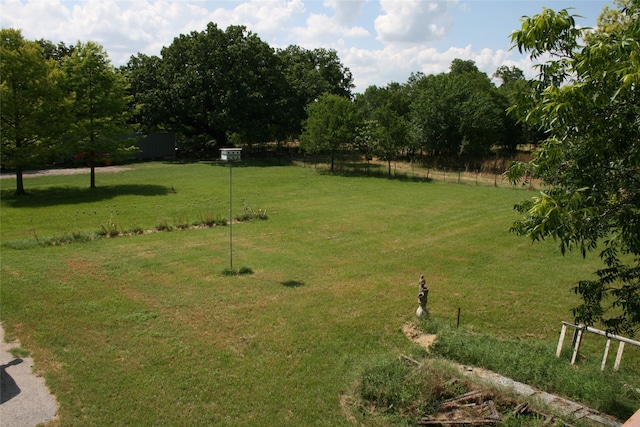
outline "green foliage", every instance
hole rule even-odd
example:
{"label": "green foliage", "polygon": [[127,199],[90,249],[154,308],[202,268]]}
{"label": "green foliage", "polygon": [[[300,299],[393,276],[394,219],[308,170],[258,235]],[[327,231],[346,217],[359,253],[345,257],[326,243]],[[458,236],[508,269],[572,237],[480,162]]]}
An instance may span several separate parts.
{"label": "green foliage", "polygon": [[487,76],[479,71],[472,61],[453,60],[451,68],[451,72],[427,76],[417,76],[412,80],[411,114],[412,122],[415,128],[416,144],[422,149],[437,155],[448,157],[454,157],[464,153],[479,155],[487,154],[494,145],[504,146],[505,134],[505,102]]}
{"label": "green foliage", "polygon": [[[520,117],[545,130],[549,136],[530,163],[513,165],[506,176],[515,183],[529,173],[550,185],[552,189],[515,207],[524,217],[515,223],[512,230],[535,241],[551,238],[558,240],[561,253],[577,248],[583,255],[600,246],[600,256],[605,266],[597,271],[597,279],[580,281],[574,289],[583,302],[573,310],[576,320],[590,325],[601,323],[609,330],[635,335],[640,325],[640,163],[640,100],[638,93],[640,66],[638,55],[640,48],[640,3],[633,1],[618,1],[619,10],[604,9],[597,30],[587,31],[575,27],[575,19],[565,10],[556,13],[545,8],[541,14],[523,20],[522,29],[512,33],[513,44],[522,52],[528,52],[535,58],[547,53],[551,59],[539,65],[540,75],[530,99],[514,107]],[[580,47],[579,39],[583,34],[586,45]]]}
{"label": "green foliage", "polygon": [[508,114],[505,118],[505,127],[506,137],[504,143],[503,148],[513,152],[520,146],[537,146],[539,142],[545,139],[545,134],[532,124],[526,124],[521,117],[517,117],[518,108],[512,107],[518,105],[530,95],[533,85],[532,81],[525,79],[523,71],[514,66],[509,67],[505,66],[501,66],[496,71],[493,76],[501,81],[498,91],[509,105],[506,109]]}
{"label": "green foliage", "polygon": [[307,152],[314,153],[325,151],[331,153],[331,170],[334,170],[334,154],[353,142],[355,138],[355,130],[359,121],[357,108],[350,99],[329,93],[325,93],[315,102],[307,106],[307,112],[308,118],[305,123],[305,129],[300,138],[301,147]]}
{"label": "green foliage", "polygon": [[324,93],[331,93],[339,96],[350,97],[354,86],[351,72],[340,61],[335,50],[320,48],[310,50],[295,45],[291,45],[284,49],[277,50],[276,54],[282,62],[283,72],[288,83],[288,89],[284,93],[287,110],[287,115],[290,119],[286,134],[295,139],[302,131],[302,126],[307,117],[305,109],[310,104],[315,101]]}
{"label": "green foliage", "polygon": [[157,225],[156,223],[155,230],[158,231],[171,231],[174,229],[172,225],[169,224],[168,220],[164,219],[162,219]]}
{"label": "green foliage", "polygon": [[294,137],[299,134],[307,103],[315,99],[324,91],[350,94],[351,74],[340,64],[335,52],[319,49],[308,51],[294,47],[276,53],[268,44],[242,26],[230,26],[225,30],[219,29],[215,23],[208,23],[206,30],[176,37],[170,45],[162,49],[162,58],[140,55],[132,58],[124,69],[131,83],[140,123],[144,129],[168,129],[183,135],[181,150],[188,155],[211,157],[218,155],[218,149],[229,142],[250,147],[254,144]]}
{"label": "green foliage", "polygon": [[1,161],[2,167],[16,169],[16,193],[25,195],[22,173],[27,167],[37,167],[53,158],[62,142],[62,137],[69,122],[69,94],[62,90],[62,74],[54,60],[47,60],[40,45],[34,42],[25,40],[20,31],[12,29],[1,29],[0,34],[0,76],[1,80],[0,89],[1,131],[0,133]]}
{"label": "green foliage", "polygon": [[356,147],[367,156],[374,155],[380,159],[387,161],[388,176],[391,176],[391,161],[395,160],[403,150],[411,148],[411,129],[408,115],[410,98],[400,85],[395,84],[381,89],[374,86],[369,87],[364,94],[355,99],[364,119],[362,125],[357,129],[355,143]]}
{"label": "green foliage", "polygon": [[374,408],[376,412],[402,415],[403,418],[415,419],[424,414],[434,413],[439,401],[466,392],[457,384],[447,387],[446,380],[442,378],[442,371],[426,364],[424,368],[417,367],[400,358],[396,358],[379,364],[364,371],[358,389],[358,393],[365,403],[366,407]]}
{"label": "green foliage", "polygon": [[205,213],[207,214],[202,215],[200,221],[194,224],[198,225],[202,224],[211,227],[218,225],[227,225],[228,219],[223,217],[218,214],[214,214],[210,212]]}
{"label": "green foliage", "polygon": [[127,116],[129,109],[129,99],[126,94],[127,84],[124,77],[111,66],[107,54],[100,45],[93,42],[82,43],[78,42],[70,56],[65,58],[62,63],[62,69],[65,74],[65,89],[75,97],[72,106],[73,121],[69,131],[69,150],[75,155],[81,156],[91,168],[90,188],[96,188],[95,167],[106,154],[117,160],[133,154],[134,149],[129,141],[122,136],[130,132],[127,123]]}
{"label": "green foliage", "polygon": [[241,213],[235,216],[235,219],[239,221],[260,220],[264,220],[269,219],[265,209],[261,209],[255,210],[249,206],[245,198],[243,198],[242,201],[243,205],[243,209]]}
{"label": "green foliage", "polygon": [[107,222],[101,225],[101,228],[97,235],[99,235],[107,237],[114,237],[119,236],[120,232],[117,225],[113,220],[111,217]]}

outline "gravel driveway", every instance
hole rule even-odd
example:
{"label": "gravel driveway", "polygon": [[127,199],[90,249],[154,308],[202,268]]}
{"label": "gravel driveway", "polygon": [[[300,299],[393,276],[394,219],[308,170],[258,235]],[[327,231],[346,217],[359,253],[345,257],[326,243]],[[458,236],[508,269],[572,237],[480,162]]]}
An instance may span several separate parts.
{"label": "gravel driveway", "polygon": [[[90,167],[83,167],[81,168],[58,168],[41,170],[23,171],[23,178],[46,176],[83,174],[90,174]],[[96,174],[105,173],[117,173],[133,169],[132,167],[116,166],[109,166],[105,167],[96,167]],[[0,179],[11,178],[15,178],[16,176],[15,172],[13,173],[4,173],[0,174]]]}

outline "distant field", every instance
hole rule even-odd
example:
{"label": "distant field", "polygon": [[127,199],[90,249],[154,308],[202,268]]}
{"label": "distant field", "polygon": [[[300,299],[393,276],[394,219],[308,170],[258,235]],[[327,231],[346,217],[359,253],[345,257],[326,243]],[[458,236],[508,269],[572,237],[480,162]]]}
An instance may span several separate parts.
{"label": "distant field", "polygon": [[[569,289],[577,279],[587,277],[600,265],[595,255],[583,260],[577,253],[562,257],[551,242],[535,244],[509,233],[515,203],[536,193],[520,188],[322,174],[309,167],[240,163],[233,167],[233,215],[248,209],[266,209],[268,220],[233,224],[233,265],[250,267],[254,274],[227,277],[221,273],[229,264],[229,227],[176,229],[205,217],[229,215],[229,167],[215,162],[187,164],[143,163],[118,173],[97,175],[97,190],[89,190],[89,175],[31,177],[24,180],[29,197],[14,199],[15,179],[1,179],[1,318],[8,336],[22,340],[60,402],[60,425],[89,426],[118,425],[228,425],[331,426],[350,425],[340,406],[340,398],[365,368],[389,356],[417,352],[401,331],[402,324],[414,318],[419,275],[424,273],[431,288],[429,303],[434,316],[453,323],[460,308],[462,325],[503,339],[556,343],[562,320],[569,320],[577,298]],[[42,247],[33,243],[69,233],[89,235],[107,227],[123,230],[153,230],[163,223],[175,230],[101,239],[59,246]],[[622,368],[640,373],[638,349],[627,347]],[[585,355],[597,361],[605,344],[586,342]]]}

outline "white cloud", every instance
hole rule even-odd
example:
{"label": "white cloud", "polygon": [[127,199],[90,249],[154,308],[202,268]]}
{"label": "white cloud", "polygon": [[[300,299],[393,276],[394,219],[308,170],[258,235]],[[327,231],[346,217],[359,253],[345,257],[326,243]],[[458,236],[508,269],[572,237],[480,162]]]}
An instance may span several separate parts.
{"label": "white cloud", "polygon": [[[289,44],[296,44],[310,49],[322,47],[336,49],[342,63],[352,71],[359,92],[371,85],[383,86],[392,81],[404,83],[411,73],[419,71],[429,74],[448,71],[452,59],[458,58],[474,60],[480,69],[490,75],[501,65],[516,66],[522,69],[527,77],[535,77],[536,72],[527,58],[516,51],[506,52],[506,34],[497,40],[491,31],[484,31],[487,25],[494,25],[478,16],[459,13],[470,5],[465,2],[413,0],[154,0],[0,0],[2,27],[21,28],[26,39],[43,39],[74,44],[78,41],[94,41],[103,45],[116,66],[122,65],[139,52],[151,55],[159,55],[162,47],[170,45],[175,37],[195,31],[204,31],[208,22],[215,22],[221,30],[230,25],[244,25],[272,47],[285,47]],[[486,2],[492,5],[475,10],[497,19],[503,8],[500,2]],[[453,27],[453,19],[457,19],[457,27]],[[514,22],[517,27],[517,18],[510,17]]]}
{"label": "white cloud", "polygon": [[262,39],[274,37],[285,28],[291,25],[293,21],[305,13],[305,7],[302,0],[281,1],[279,0],[252,0],[247,2],[239,3],[234,9],[217,8],[210,16],[209,20],[218,23],[220,27],[225,28],[230,25],[244,25],[253,32],[258,34]]}
{"label": "white cloud", "polygon": [[324,5],[331,8],[335,10],[335,16],[341,24],[348,24],[353,22],[357,17],[360,13],[364,4],[368,0],[325,0]]}
{"label": "white cloud", "polygon": [[221,7],[211,11],[206,8],[213,2],[201,1],[138,0],[123,1],[115,0],[89,0],[65,4],[59,0],[2,0],[2,25],[9,21],[13,27],[22,29],[25,37],[29,39],[47,38],[55,43],[62,41],[68,44],[74,44],[79,40],[83,42],[94,41],[103,45],[115,65],[121,65],[127,62],[130,56],[139,52],[158,56],[162,47],[170,45],[174,38],[182,34],[204,30],[209,22],[215,22],[223,30],[230,25],[243,25],[266,41],[265,37],[275,38],[282,29],[291,26],[293,21],[304,13],[305,9],[302,0],[252,0],[245,2],[215,2],[225,7],[236,5],[230,9]]}
{"label": "white cloud", "polygon": [[[23,30],[23,37],[30,39],[48,38],[42,36],[42,34],[59,33],[64,30],[70,15],[70,11],[61,4],[59,0],[53,0],[49,2],[40,2],[30,1],[25,4],[19,0],[6,0],[1,4],[2,12],[1,16],[2,22],[2,28],[9,27]],[[37,21],[36,27],[32,24]]]}
{"label": "white cloud", "polygon": [[380,4],[384,13],[375,19],[375,28],[378,34],[378,39],[386,43],[398,42],[407,43],[422,43],[441,39],[446,36],[452,24],[452,20],[448,14],[448,10],[455,5],[456,1],[433,1],[427,2],[420,0],[406,0],[402,1],[390,0],[380,0]]}
{"label": "white cloud", "polygon": [[448,72],[452,61],[457,58],[465,60],[473,60],[481,71],[485,72],[490,78],[497,68],[502,65],[514,65],[524,70],[530,70],[531,64],[526,58],[511,59],[511,53],[504,50],[483,49],[474,52],[471,45],[464,47],[452,47],[445,51],[439,51],[435,48],[422,46],[402,47],[394,45],[387,45],[384,49],[376,50],[358,49],[352,48],[337,51],[343,62],[353,73],[357,92],[362,92],[371,85],[384,86],[392,82],[405,83],[412,73],[421,72],[427,75]]}
{"label": "white cloud", "polygon": [[307,18],[306,27],[294,27],[290,33],[290,39],[295,40],[294,43],[302,46],[321,47],[325,47],[329,44],[334,44],[339,43],[345,38],[364,38],[370,35],[369,31],[362,27],[358,26],[349,27],[341,25],[330,17],[323,14],[312,14]]}

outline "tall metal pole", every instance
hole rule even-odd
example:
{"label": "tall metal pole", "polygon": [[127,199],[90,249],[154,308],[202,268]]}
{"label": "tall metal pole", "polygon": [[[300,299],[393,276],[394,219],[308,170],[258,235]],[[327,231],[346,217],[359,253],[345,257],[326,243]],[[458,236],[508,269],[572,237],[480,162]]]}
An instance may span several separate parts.
{"label": "tall metal pole", "polygon": [[229,183],[229,202],[230,206],[229,213],[229,227],[230,233],[229,237],[230,249],[230,269],[233,270],[233,257],[232,252],[233,254],[232,241],[232,224],[233,220],[232,215],[232,161],[230,158],[229,163],[230,174]]}

